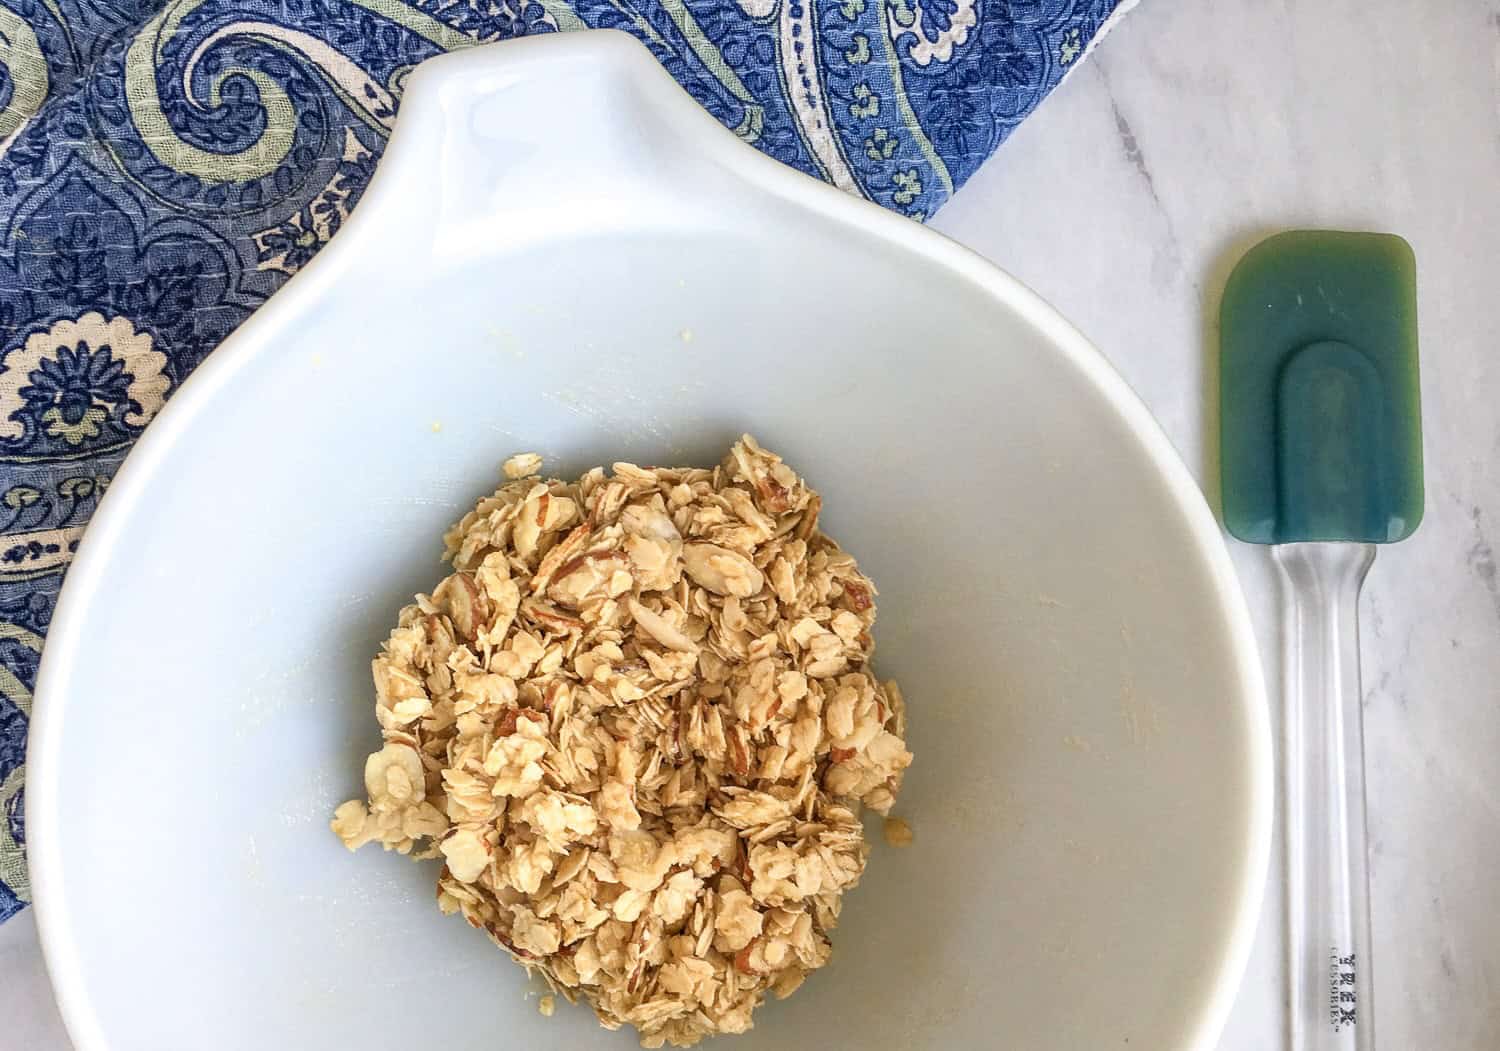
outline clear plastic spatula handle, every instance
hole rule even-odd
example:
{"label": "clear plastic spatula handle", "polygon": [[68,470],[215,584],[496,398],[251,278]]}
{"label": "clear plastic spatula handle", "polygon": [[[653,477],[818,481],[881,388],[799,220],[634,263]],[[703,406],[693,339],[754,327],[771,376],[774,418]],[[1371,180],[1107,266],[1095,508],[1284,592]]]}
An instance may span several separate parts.
{"label": "clear plastic spatula handle", "polygon": [[1282,577],[1285,642],[1285,730],[1282,756],[1287,864],[1287,939],[1289,991],[1289,1046],[1292,1051],[1374,1051],[1374,1041],[1358,623],[1358,593],[1375,556],[1374,544],[1329,543],[1277,544],[1272,551]]}

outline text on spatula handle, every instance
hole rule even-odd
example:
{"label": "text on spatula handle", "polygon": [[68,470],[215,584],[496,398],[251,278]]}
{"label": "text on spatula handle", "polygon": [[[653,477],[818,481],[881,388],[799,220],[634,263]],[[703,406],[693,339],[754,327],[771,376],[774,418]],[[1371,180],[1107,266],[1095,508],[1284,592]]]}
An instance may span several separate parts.
{"label": "text on spatula handle", "polygon": [[1354,954],[1340,955],[1337,948],[1330,949],[1328,969],[1329,979],[1329,1021],[1334,1031],[1339,1032],[1356,1024],[1356,959]]}

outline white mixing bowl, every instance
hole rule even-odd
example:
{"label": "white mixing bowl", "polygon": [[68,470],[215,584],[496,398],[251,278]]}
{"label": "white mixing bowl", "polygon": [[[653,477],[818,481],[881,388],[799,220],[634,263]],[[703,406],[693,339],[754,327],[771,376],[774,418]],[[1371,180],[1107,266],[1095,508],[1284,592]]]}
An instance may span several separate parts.
{"label": "white mixing bowl", "polygon": [[541,1018],[523,972],[478,933],[433,907],[433,869],[371,848],[350,856],[326,828],[335,804],[360,792],[362,756],[378,742],[367,664],[404,601],[440,578],[438,534],[496,481],[501,458],[536,449],[563,475],[598,462],[711,463],[746,429],[786,456],[826,495],[825,522],[881,586],[877,668],[904,684],[916,759],[899,805],[917,840],[903,852],[879,845],[834,937],[834,962],[726,1049],[1211,1049],[1235,991],[1259,902],[1270,826],[1271,785],[1265,705],[1250,630],[1215,522],[1186,471],[1140,403],[1085,339],[1016,282],[943,238],[769,162],[716,126],[625,36],[583,34],[500,45],[434,60],[414,76],[385,162],[348,228],[186,383],[120,471],[69,575],[44,658],[32,732],[28,821],[38,920],[64,1015],[80,1051],[630,1048],[633,1034],[603,1032],[583,1007]]}

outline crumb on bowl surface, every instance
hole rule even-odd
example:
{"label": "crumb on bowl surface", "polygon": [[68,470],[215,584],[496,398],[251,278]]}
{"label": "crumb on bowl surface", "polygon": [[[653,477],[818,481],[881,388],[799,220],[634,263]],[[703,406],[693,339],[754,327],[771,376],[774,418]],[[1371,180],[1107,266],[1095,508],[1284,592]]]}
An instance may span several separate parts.
{"label": "crumb on bowl surface", "polygon": [[607,1028],[634,1025],[646,1047],[691,1046],[707,1035],[744,1032],[768,991],[785,998],[828,959],[844,891],[857,884],[869,853],[858,812],[889,813],[909,762],[902,693],[870,672],[876,588],[818,525],[821,498],[785,464],[746,435],[715,469],[595,468],[573,483],[539,479],[540,457],[527,453],[505,461],[506,482],[444,537],[454,572],[404,610],[373,666],[383,747],[365,762],[366,799],[340,805],[331,827],[351,850],[370,842],[414,856],[445,858],[436,896],[443,912],[458,913],[570,1000],[584,998]]}
{"label": "crumb on bowl surface", "polygon": [[883,837],[888,845],[899,848],[909,847],[913,843],[914,835],[911,826],[903,819],[896,817],[887,817],[883,824]]}

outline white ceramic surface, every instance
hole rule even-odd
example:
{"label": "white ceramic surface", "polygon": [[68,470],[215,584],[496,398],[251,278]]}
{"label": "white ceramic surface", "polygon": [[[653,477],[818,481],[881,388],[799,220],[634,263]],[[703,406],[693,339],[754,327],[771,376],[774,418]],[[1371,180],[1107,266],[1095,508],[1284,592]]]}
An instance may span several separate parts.
{"label": "white ceramic surface", "polygon": [[348,856],[325,828],[332,806],[359,790],[359,758],[376,742],[366,664],[405,597],[437,579],[437,533],[495,481],[500,458],[536,448],[563,474],[601,460],[709,462],[746,427],[792,459],[826,493],[827,523],[882,585],[879,667],[907,685],[917,759],[900,806],[918,833],[911,851],[878,850],[835,938],[836,962],[788,1003],[769,1006],[739,1048],[1211,1048],[1228,1010],[1259,906],[1270,821],[1270,759],[1258,659],[1219,533],[1191,478],[1140,403],[1080,335],[1017,283],[943,238],[815,184],[754,154],[716,126],[625,38],[592,35],[510,43],[437,60],[414,75],[386,162],[346,231],[195,375],[148,432],[119,475],[71,570],[43,663],[30,750],[28,823],[38,919],[63,1013],[80,1051],[330,1047],[627,1048],[632,1037],[601,1032],[582,1008],[542,1020],[515,965],[431,904],[431,870],[374,850]]}

